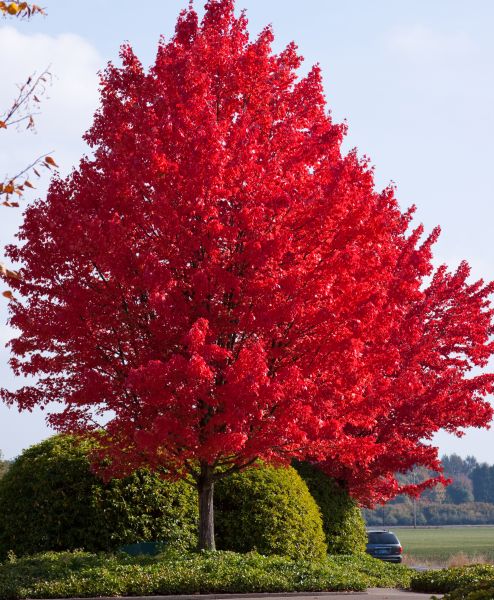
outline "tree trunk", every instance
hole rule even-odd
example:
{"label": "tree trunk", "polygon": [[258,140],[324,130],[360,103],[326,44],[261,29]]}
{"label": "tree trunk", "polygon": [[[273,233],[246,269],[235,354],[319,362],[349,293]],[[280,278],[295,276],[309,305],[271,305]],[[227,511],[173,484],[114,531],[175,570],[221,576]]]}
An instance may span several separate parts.
{"label": "tree trunk", "polygon": [[212,470],[210,466],[206,464],[201,464],[201,474],[198,480],[199,510],[199,550],[216,550],[214,534],[214,509],[213,505],[214,485],[212,478]]}

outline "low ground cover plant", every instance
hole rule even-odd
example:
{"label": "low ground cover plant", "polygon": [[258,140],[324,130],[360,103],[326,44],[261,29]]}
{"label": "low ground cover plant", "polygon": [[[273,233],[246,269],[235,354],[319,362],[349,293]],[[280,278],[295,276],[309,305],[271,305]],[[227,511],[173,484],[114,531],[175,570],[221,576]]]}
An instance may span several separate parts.
{"label": "low ground cover plant", "polygon": [[131,557],[123,554],[99,555],[83,552],[50,552],[17,559],[12,555],[0,565],[0,598],[7,600],[30,598],[59,598],[121,595],[125,596],[206,593],[270,592],[344,590],[362,590],[371,586],[386,586],[408,587],[410,580],[410,570],[404,566],[389,565],[366,556],[348,556],[328,557],[320,561],[297,561],[281,556],[268,557],[255,553],[240,554],[231,552],[205,552],[182,554],[171,552],[155,557]]}
{"label": "low ground cover plant", "polygon": [[[442,597],[443,600],[493,600],[494,596],[494,580],[482,581],[464,586],[461,586]],[[436,598],[434,595],[432,598]]]}
{"label": "low ground cover plant", "polygon": [[[455,593],[450,598],[467,598],[467,596],[456,595],[462,590],[464,594],[474,590],[478,585],[494,587],[494,566],[478,564],[439,570],[433,570],[414,574],[411,580],[411,589],[418,592],[435,593]],[[494,594],[485,598],[494,598]]]}

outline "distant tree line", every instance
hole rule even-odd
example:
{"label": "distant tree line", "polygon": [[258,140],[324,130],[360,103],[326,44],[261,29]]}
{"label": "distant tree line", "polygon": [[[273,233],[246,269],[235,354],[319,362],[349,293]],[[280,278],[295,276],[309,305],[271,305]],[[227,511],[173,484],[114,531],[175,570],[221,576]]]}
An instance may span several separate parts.
{"label": "distant tree line", "polygon": [[490,503],[471,502],[460,504],[436,503],[425,503],[418,501],[414,509],[412,502],[395,505],[390,504],[373,511],[363,509],[363,515],[368,526],[390,527],[398,525],[406,526],[449,525],[475,525],[494,524],[494,504]]}
{"label": "distant tree line", "polygon": [[[386,526],[403,525],[485,524],[494,522],[494,466],[483,463],[479,464],[475,457],[469,456],[463,459],[456,454],[442,456],[441,460],[444,467],[444,475],[453,481],[449,486],[439,485],[432,489],[425,491],[420,498],[415,501],[407,496],[399,496],[390,502],[373,510],[363,510],[364,517],[368,525],[382,525]],[[417,483],[435,474],[422,468],[417,468],[404,475],[400,475],[399,480],[403,483]]]}

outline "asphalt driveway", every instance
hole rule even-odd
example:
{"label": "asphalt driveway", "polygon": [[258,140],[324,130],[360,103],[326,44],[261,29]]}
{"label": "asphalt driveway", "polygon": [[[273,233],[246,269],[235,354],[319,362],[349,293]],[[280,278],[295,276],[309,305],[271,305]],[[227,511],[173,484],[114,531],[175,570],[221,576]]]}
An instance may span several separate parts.
{"label": "asphalt driveway", "polygon": [[[365,600],[365,598],[372,600],[429,600],[432,595],[394,589],[378,588],[372,588],[364,592],[319,592],[309,593],[247,594],[212,594],[206,595],[196,594],[192,595],[132,597],[132,600],[247,600],[266,600],[270,598],[278,600],[319,600],[340,598],[340,600]],[[70,600],[130,600],[128,597],[124,598],[115,597],[107,598],[100,597],[82,599],[74,598]]]}

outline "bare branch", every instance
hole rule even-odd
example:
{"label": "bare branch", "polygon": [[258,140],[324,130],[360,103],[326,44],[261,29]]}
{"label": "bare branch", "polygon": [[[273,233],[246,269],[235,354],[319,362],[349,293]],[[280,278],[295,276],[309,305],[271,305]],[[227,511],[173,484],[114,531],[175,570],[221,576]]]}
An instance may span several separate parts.
{"label": "bare branch", "polygon": [[[41,104],[38,95],[44,95],[46,92],[47,85],[51,83],[52,76],[49,70],[51,66],[50,64],[43,72],[37,76],[34,72],[19,88],[19,92],[8,110],[3,113],[0,120],[3,124],[3,128],[16,122],[23,119],[28,118],[33,114],[30,108],[33,102],[37,105]],[[24,112],[23,117],[13,121],[14,116]]]}

